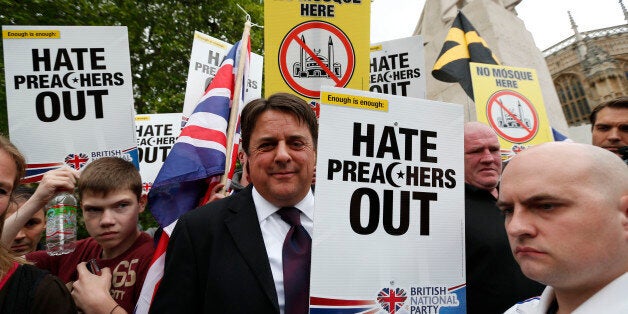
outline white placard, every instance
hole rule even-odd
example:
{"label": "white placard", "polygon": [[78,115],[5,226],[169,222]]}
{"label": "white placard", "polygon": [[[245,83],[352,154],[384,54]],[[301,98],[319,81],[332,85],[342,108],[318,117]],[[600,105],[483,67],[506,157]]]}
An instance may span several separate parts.
{"label": "white placard", "polygon": [[[209,84],[217,72],[223,59],[228,53],[232,46],[231,44],[196,31],[194,36],[186,89],[183,112],[183,119],[187,119],[192,113],[202,95]],[[245,97],[243,105],[254,99],[260,98],[261,96],[263,65],[263,57],[254,53],[251,53],[249,76],[245,86],[246,90]]]}
{"label": "white placard", "polygon": [[314,221],[311,280],[311,308],[329,312],[351,309],[351,313],[465,313],[464,195],[463,144],[463,108],[458,105],[419,99],[329,87],[324,87],[321,96],[315,196],[316,206]]}
{"label": "white placard", "polygon": [[138,146],[138,154],[140,166],[140,172],[143,184],[143,193],[148,193],[164,162],[181,132],[180,124],[182,115],[181,113],[166,113],[162,114],[155,114],[137,115],[135,118],[135,125],[137,134]]}
{"label": "white placard", "polygon": [[415,36],[372,44],[370,50],[370,91],[380,93],[419,98],[425,98],[426,92],[426,74],[423,41],[422,36]]}
{"label": "white placard", "polygon": [[119,26],[3,26],[3,41],[9,129],[11,139],[27,158],[28,165],[27,182],[39,181],[43,172],[65,165],[78,169],[95,159],[107,156],[119,156],[138,164],[134,127],[133,98],[127,28]]}

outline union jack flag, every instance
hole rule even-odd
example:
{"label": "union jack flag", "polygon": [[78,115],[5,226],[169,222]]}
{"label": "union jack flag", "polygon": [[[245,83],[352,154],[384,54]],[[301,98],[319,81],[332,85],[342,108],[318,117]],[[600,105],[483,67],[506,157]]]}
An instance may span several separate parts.
{"label": "union jack flag", "polygon": [[88,163],[89,159],[88,155],[84,153],[81,153],[77,154],[71,153],[65,157],[65,163],[74,169],[79,170]]}
{"label": "union jack flag", "polygon": [[[147,313],[155,293],[163,276],[165,253],[170,236],[180,215],[197,207],[211,184],[216,184],[221,175],[225,173],[227,134],[231,103],[233,95],[239,57],[240,41],[231,48],[224,61],[191,115],[159,172],[148,194],[148,206],[163,230],[157,246],[134,313]],[[250,59],[250,41],[247,40],[246,55],[245,70]],[[236,133],[233,143],[238,144],[239,137]],[[246,82],[247,76],[245,72],[242,80]],[[233,151],[237,154],[237,145]]]}
{"label": "union jack flag", "polygon": [[381,306],[385,310],[389,313],[393,314],[400,310],[404,303],[407,297],[404,289],[398,288],[395,289],[391,288],[383,288],[378,294],[377,299]]}
{"label": "union jack flag", "polygon": [[148,193],[150,190],[152,186],[152,183],[150,182],[143,182],[142,184],[142,188],[143,192]]}

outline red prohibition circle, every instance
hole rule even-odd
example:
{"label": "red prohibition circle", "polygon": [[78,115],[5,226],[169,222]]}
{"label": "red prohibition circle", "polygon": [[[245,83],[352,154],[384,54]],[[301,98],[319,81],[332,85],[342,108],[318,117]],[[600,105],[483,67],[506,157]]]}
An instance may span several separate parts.
{"label": "red prohibition circle", "polygon": [[286,34],[281,44],[279,54],[279,65],[282,77],[288,86],[296,92],[303,96],[311,98],[320,98],[320,90],[314,90],[303,87],[293,79],[289,72],[290,71],[287,65],[287,50],[291,43],[296,40],[300,41],[297,36],[308,29],[320,29],[328,31],[339,38],[347,54],[347,69],[335,86],[338,87],[345,87],[351,78],[354,71],[355,61],[355,54],[350,41],[346,34],[341,30],[332,24],[321,21],[307,21],[296,26]]}
{"label": "red prohibition circle", "polygon": [[[508,90],[502,90],[493,94],[489,99],[487,103],[487,107],[486,111],[487,119],[491,126],[500,136],[509,141],[515,143],[524,143],[530,140],[535,136],[538,131],[539,125],[538,116],[535,109],[531,103],[527,98],[520,94],[514,91]],[[507,134],[501,130],[499,126],[495,122],[492,116],[492,109],[495,104],[499,105],[498,102],[499,98],[506,95],[514,97],[520,100],[528,107],[532,114],[533,124],[527,135],[520,137],[514,137]]]}

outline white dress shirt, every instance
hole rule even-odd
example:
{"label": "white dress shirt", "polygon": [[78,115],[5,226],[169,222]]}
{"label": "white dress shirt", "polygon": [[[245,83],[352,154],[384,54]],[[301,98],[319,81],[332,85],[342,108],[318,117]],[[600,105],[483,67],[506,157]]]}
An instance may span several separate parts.
{"label": "white dress shirt", "polygon": [[[290,228],[289,224],[283,221],[279,214],[275,213],[281,208],[272,204],[262,197],[257,190],[253,187],[253,198],[264,242],[268,256],[278,298],[280,313],[284,314],[285,299],[283,281],[283,268],[282,259],[283,243]],[[300,219],[302,224],[308,233],[312,236],[313,225],[314,197],[310,190],[303,200],[293,206],[301,211]]]}
{"label": "white dress shirt", "polygon": [[[618,277],[596,293],[575,309],[571,314],[596,314],[600,313],[611,314],[623,314],[628,313],[628,299],[625,297],[628,290],[628,273],[624,273],[623,275]],[[506,314],[546,314],[551,305],[555,299],[554,289],[548,285],[543,292],[540,298],[536,297],[516,304],[504,313]]]}

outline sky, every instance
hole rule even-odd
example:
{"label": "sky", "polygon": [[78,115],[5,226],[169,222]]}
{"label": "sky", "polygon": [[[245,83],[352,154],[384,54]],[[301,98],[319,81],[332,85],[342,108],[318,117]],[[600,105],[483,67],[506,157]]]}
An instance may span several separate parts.
{"label": "sky", "polygon": [[[527,28],[532,34],[538,47],[542,50],[546,49],[573,35],[567,12],[569,9],[575,21],[579,31],[587,31],[626,23],[618,0],[523,0],[516,8],[518,15],[524,22]],[[411,36],[418,22],[425,0],[373,0],[371,5],[371,39],[372,43]],[[623,2],[628,7],[628,0]]]}

